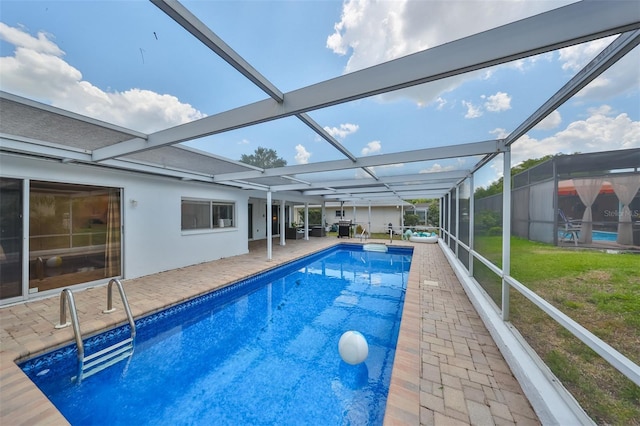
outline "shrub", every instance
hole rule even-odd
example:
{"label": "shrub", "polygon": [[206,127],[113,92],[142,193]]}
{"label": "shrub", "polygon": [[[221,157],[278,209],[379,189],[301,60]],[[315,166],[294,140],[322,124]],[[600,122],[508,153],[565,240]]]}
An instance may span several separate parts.
{"label": "shrub", "polygon": [[404,219],[404,226],[406,226],[410,227],[418,225],[420,221],[420,217],[418,215],[412,214],[405,214]]}
{"label": "shrub", "polygon": [[502,235],[502,227],[496,226],[494,226],[489,229],[487,233],[488,236],[498,236]]}
{"label": "shrub", "polygon": [[489,210],[484,210],[476,212],[475,217],[475,227],[477,230],[484,231],[489,230],[495,227],[499,227],[501,223],[500,213],[495,211]]}

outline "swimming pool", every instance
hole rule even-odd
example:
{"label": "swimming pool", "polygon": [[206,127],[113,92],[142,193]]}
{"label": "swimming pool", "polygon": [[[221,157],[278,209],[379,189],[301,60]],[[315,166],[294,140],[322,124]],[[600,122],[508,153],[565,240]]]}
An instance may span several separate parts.
{"label": "swimming pool", "polygon": [[[600,231],[594,230],[592,232],[592,241],[597,241],[616,242],[617,238],[617,232]],[[569,237],[567,233],[559,229],[558,236],[561,239]]]}
{"label": "swimming pool", "polygon": [[598,231],[594,230],[593,232],[592,230],[592,240],[595,241],[604,241],[615,242],[617,239],[617,232]]}
{"label": "swimming pool", "polygon": [[[134,353],[130,358],[78,383],[72,379],[77,373],[75,344],[20,364],[22,368],[72,424],[382,424],[412,251],[391,247],[388,253],[364,252],[359,245],[343,244],[314,255],[136,321],[138,331]],[[341,333],[351,329],[360,331],[369,341],[369,356],[363,364],[352,366],[341,361],[337,348]],[[130,334],[127,325],[85,341],[86,353],[94,352]]]}

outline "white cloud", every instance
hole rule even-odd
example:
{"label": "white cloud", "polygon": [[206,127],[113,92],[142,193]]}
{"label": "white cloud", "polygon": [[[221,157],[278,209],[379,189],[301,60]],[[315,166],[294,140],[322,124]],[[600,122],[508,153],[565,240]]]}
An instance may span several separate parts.
{"label": "white cloud", "polygon": [[438,97],[435,102],[436,102],[437,106],[436,108],[437,110],[441,110],[447,103],[447,101],[441,97]]}
{"label": "white cloud", "polygon": [[[637,64],[640,63],[640,50],[634,49],[601,75],[580,91],[575,97],[592,100],[607,100],[622,93],[637,89],[640,84],[640,75]],[[558,53],[562,69],[573,74],[581,69],[615,39],[615,36],[610,37],[561,49]]]}
{"label": "white cloud", "polygon": [[[516,165],[528,159],[540,158],[547,155],[583,153],[636,148],[640,148],[640,122],[631,120],[627,114],[615,114],[609,105],[602,105],[601,107],[589,110],[589,117],[584,120],[574,121],[553,135],[542,139],[536,139],[526,134],[511,146],[511,165]],[[503,176],[503,156],[497,156],[488,166],[481,168],[476,176],[476,184],[480,186],[486,186]],[[499,138],[504,138],[508,133],[503,129],[498,128],[489,133],[495,134]],[[560,123],[560,119],[558,114],[558,126]]]}
{"label": "white cloud", "polygon": [[246,145],[250,144],[250,141],[246,139],[243,138],[243,139],[236,144],[241,145]]}
{"label": "white cloud", "polygon": [[334,33],[327,38],[327,47],[340,55],[351,53],[345,72],[350,72],[413,53],[473,34],[557,7],[574,1],[538,2],[504,1],[498,2],[471,2],[463,0],[439,1],[415,1],[401,0],[386,2],[376,2],[364,0],[348,0],[343,3],[341,20],[334,25]]}
{"label": "white cloud", "polygon": [[487,111],[492,112],[498,112],[510,109],[511,107],[510,103],[512,98],[507,94],[503,92],[498,92],[494,95],[487,96],[487,100],[484,105]]}
{"label": "white cloud", "polygon": [[49,40],[49,35],[43,32],[39,32],[37,38],[30,35],[21,29],[8,26],[4,23],[0,22],[0,39],[5,41],[19,48],[24,48],[35,52],[48,54],[56,56],[63,56],[64,52],[53,42]]}
{"label": "white cloud", "polygon": [[496,138],[499,139],[503,139],[507,137],[509,133],[503,128],[497,128],[489,132],[490,134],[495,135]]}
{"label": "white cloud", "polygon": [[555,110],[535,126],[534,129],[541,130],[549,130],[554,129],[560,126],[562,119],[561,115],[559,111]]}
{"label": "white cloud", "polygon": [[365,156],[369,155],[374,154],[381,151],[381,142],[379,141],[373,141],[368,143],[366,147],[364,147],[361,151],[361,155]]}
{"label": "white cloud", "polygon": [[467,113],[465,114],[465,118],[477,118],[483,115],[483,113],[480,107],[474,105],[470,102],[466,101],[462,101],[463,106],[467,108]]}
{"label": "white cloud", "polygon": [[[462,0],[440,1],[413,1],[405,0],[389,1],[345,0],[341,20],[334,25],[334,33],[327,38],[327,47],[338,55],[348,55],[348,60],[343,72],[348,73],[439,45],[501,25],[574,2],[575,0],[552,1],[466,1]],[[637,65],[640,61],[640,50],[635,49],[576,95],[577,99],[582,98],[602,101],[637,88],[640,83],[640,75],[637,71]],[[494,68],[465,74],[385,94],[380,97],[386,100],[411,98],[419,107],[432,104],[439,108],[443,107],[438,99],[445,93],[451,92],[467,81],[474,79],[486,79],[491,78]],[[607,38],[565,48],[561,50],[514,61],[505,66],[522,71],[527,71],[539,61],[558,59],[562,68],[572,74],[581,68],[614,39]]]}
{"label": "white cloud", "polygon": [[[341,20],[334,25],[334,33],[328,36],[326,46],[338,55],[349,55],[344,71],[348,73],[433,47],[554,8],[574,2],[574,0],[548,2],[536,1],[471,1],[461,0],[439,1],[414,1],[404,0],[388,1],[346,0],[343,4]],[[411,98],[420,106],[428,105],[434,102],[444,93],[452,91],[468,80],[476,78],[487,78],[491,76],[491,70],[485,70],[448,78],[427,84],[394,92],[384,95],[384,99]],[[515,66],[524,68],[523,61],[519,61]]]}
{"label": "white cloud", "polygon": [[0,57],[0,69],[2,73],[0,88],[5,91],[30,98],[81,114],[143,132],[152,132],[198,119],[206,115],[189,105],[181,102],[175,96],[160,94],[147,90],[135,88],[121,92],[106,92],[82,79],[82,73],[63,59],[64,52],[42,32],[35,37],[20,29],[0,23],[0,38],[16,47],[14,56]]}
{"label": "white cloud", "polygon": [[476,105],[469,101],[462,101],[462,105],[468,110],[464,117],[469,119],[481,117],[484,113],[485,110],[489,112],[500,112],[511,108],[510,101],[511,103],[511,97],[507,94],[503,92],[498,92],[494,95],[486,96],[481,96],[482,99],[486,99],[483,105]]}
{"label": "white cloud", "polygon": [[562,64],[562,69],[569,71],[576,72],[580,70],[609,44],[610,44],[614,37],[610,37],[608,38],[596,40],[588,43],[580,44],[564,48],[558,51],[559,59]]}
{"label": "white cloud", "polygon": [[599,108],[589,110],[590,115],[587,119],[573,122],[563,129],[552,136],[538,140],[525,135],[512,146],[512,163],[516,164],[529,158],[539,158],[549,154],[554,155],[559,153],[570,154],[578,152],[583,153],[634,148],[640,147],[640,122],[631,120],[626,113],[616,115],[609,106],[604,105]]}
{"label": "white cloud", "polygon": [[638,88],[640,85],[640,74],[638,71],[638,63],[640,63],[640,50],[636,48],[628,54],[584,88],[574,97],[577,99],[607,101],[619,95],[630,93],[631,89],[636,92],[630,96],[638,96]]}
{"label": "white cloud", "polygon": [[355,133],[359,129],[359,125],[348,123],[340,124],[340,127],[329,127],[327,126],[323,129],[328,132],[332,136],[336,138],[344,139],[349,135]]}
{"label": "white cloud", "polygon": [[303,145],[299,144],[295,147],[296,152],[295,159],[297,164],[307,164],[312,154],[306,150],[306,149]]}

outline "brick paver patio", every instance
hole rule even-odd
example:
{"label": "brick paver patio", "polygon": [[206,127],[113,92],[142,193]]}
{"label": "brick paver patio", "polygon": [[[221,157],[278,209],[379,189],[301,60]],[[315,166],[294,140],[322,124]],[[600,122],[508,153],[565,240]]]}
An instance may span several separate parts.
{"label": "brick paver patio", "polygon": [[[385,425],[536,425],[540,424],[528,401],[466,295],[438,245],[394,241],[394,244],[414,245],[414,255],[412,263],[385,416]],[[16,360],[28,358],[74,340],[71,327],[58,330],[53,327],[59,321],[59,296],[0,308],[0,425],[68,424],[65,419],[15,364]],[[250,253],[169,271],[123,282],[134,317],[151,313],[253,274],[340,242],[337,238],[325,237],[306,240],[287,240],[285,246],[279,246],[274,238],[272,261],[266,261],[266,241],[250,242]],[[114,294],[114,306],[119,309],[113,314],[101,314],[106,305],[106,286],[102,286],[74,292],[82,331],[85,337],[126,322],[119,298]]]}

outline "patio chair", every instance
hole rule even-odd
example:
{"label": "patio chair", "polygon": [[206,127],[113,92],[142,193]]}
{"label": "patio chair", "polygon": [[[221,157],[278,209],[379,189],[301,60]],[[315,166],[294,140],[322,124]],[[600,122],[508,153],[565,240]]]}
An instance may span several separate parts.
{"label": "patio chair", "polygon": [[568,218],[565,214],[562,209],[558,209],[558,214],[560,217],[562,223],[559,222],[558,230],[561,241],[565,242],[569,241],[573,241],[575,246],[579,245],[578,244],[579,233],[581,230],[581,221]]}

